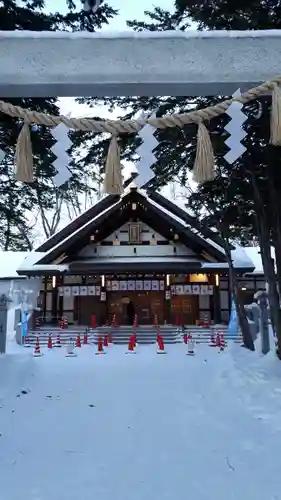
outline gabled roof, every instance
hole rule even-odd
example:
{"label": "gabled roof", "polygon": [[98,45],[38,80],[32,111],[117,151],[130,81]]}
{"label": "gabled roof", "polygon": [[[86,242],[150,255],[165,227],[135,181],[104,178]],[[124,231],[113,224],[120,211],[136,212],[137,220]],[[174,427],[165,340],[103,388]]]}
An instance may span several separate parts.
{"label": "gabled roof", "polygon": [[[218,234],[203,225],[184,210],[162,196],[158,193],[142,191],[132,187],[127,189],[122,196],[108,196],[71,222],[63,229],[50,238],[32,253],[32,261],[27,257],[18,270],[18,274],[58,274],[65,272],[74,274],[74,268],[84,267],[86,263],[81,263],[77,258],[79,251],[93,241],[97,243],[101,242],[130,220],[139,220],[148,225],[167,240],[181,243],[194,251],[197,257],[197,266],[206,268],[206,272],[213,269],[227,269],[228,266],[222,242]],[[241,249],[239,256],[236,263],[237,249],[232,251],[234,266],[241,272],[251,272],[254,268],[251,261]],[[195,266],[195,262],[180,262],[175,255],[170,261],[171,267],[188,269],[188,265]],[[93,261],[89,263],[89,267],[104,269],[106,264],[119,267],[115,261],[108,259],[107,263],[100,263],[95,257]],[[133,261],[138,264],[137,255]],[[125,258],[124,264],[127,268],[128,263]],[[119,262],[121,269],[123,264]],[[147,264],[149,259],[145,259]],[[144,263],[139,263],[140,267]]]}
{"label": "gabled roof", "polygon": [[215,243],[223,248],[223,241],[221,237],[214,231],[210,229],[207,225],[200,221],[195,217],[191,216],[186,210],[184,210],[176,204],[159,193],[154,191],[149,191],[149,195],[150,199],[154,201],[160,205],[165,209],[176,216],[183,220],[191,229],[195,230],[205,238],[209,238]]}
{"label": "gabled roof", "polygon": [[[49,239],[48,245],[41,245],[40,250],[48,248],[43,258],[38,261],[37,264],[51,264],[62,255],[73,256],[81,249],[90,242],[90,237],[94,234],[96,243],[102,241],[129,220],[135,217],[146,223],[156,231],[165,237],[169,240],[174,240],[176,234],[179,242],[192,249],[205,260],[214,261],[226,262],[226,258],[223,249],[216,244],[212,244],[208,239],[209,233],[202,237],[195,231],[190,229],[190,225],[173,213],[170,212],[144,192],[131,187],[122,197],[117,197],[107,198],[94,207],[91,212],[87,210],[87,216],[82,216],[75,221],[75,226],[71,223],[63,230],[53,237],[54,245],[50,248],[51,242]],[[131,207],[134,202],[135,210]]]}
{"label": "gabled roof", "polygon": [[34,251],[41,252],[48,252],[55,246],[71,235],[75,231],[85,224],[90,221],[99,214],[115,203],[119,200],[119,195],[109,195],[91,207],[83,213],[76,218],[72,220],[69,224],[49,238]]}

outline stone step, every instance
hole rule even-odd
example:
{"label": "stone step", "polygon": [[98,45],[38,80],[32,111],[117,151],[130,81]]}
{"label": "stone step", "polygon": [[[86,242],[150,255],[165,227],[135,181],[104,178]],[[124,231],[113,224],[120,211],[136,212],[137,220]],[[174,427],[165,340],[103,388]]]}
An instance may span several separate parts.
{"label": "stone step", "polygon": [[[33,331],[29,332],[29,336],[35,338],[38,336],[44,338],[44,337],[48,338],[51,333],[52,338],[56,338],[58,334],[62,338],[68,338],[72,337],[75,338],[79,333],[81,337],[87,332],[79,331],[64,330],[59,332],[55,331],[54,332],[42,331]],[[97,331],[87,331],[88,337],[97,337],[101,336],[103,337],[109,333],[111,334],[113,338],[128,338],[134,333],[132,332],[117,331],[112,332],[95,330]],[[176,331],[160,331],[159,332],[163,338],[176,337],[183,337],[183,335]],[[136,331],[137,338],[149,338],[151,337],[156,338],[157,334],[155,331],[146,332],[140,331]],[[195,332],[197,331],[191,333],[193,338],[210,338],[210,332]],[[229,335],[224,331],[225,337],[232,338],[240,337],[240,334]]]}
{"label": "stone step", "polygon": [[[164,345],[168,345],[183,344],[182,340],[177,339],[176,340],[170,341],[164,341]],[[156,340],[153,340],[149,341],[138,341],[138,345],[151,345],[156,344]],[[117,341],[113,343],[115,344],[113,345],[128,345],[128,341]],[[48,342],[40,340],[39,338],[41,348],[42,347],[47,347]],[[195,344],[208,344],[208,342],[201,340],[195,340]],[[67,345],[69,341],[68,340],[64,340],[60,342],[62,347],[63,347]],[[233,342],[236,343],[240,344],[242,343],[241,339],[232,339]],[[30,341],[31,346],[34,347],[35,345],[35,339]],[[88,342],[90,346],[91,345],[97,345],[97,342]],[[230,340],[226,341],[225,342],[226,346]],[[56,348],[54,344],[53,342],[53,347]],[[83,342],[81,342],[81,345],[83,345]]]}
{"label": "stone step", "polygon": [[[133,333],[132,326],[121,326],[117,328],[105,327],[99,327],[96,329],[87,329],[84,327],[70,327],[66,329],[59,329],[58,327],[45,325],[29,332],[30,341],[33,346],[38,336],[42,346],[47,345],[49,335],[52,335],[53,344],[55,343],[57,335],[60,334],[61,345],[67,344],[71,338],[75,342],[79,333],[81,338],[81,343],[83,343],[83,336],[87,331],[88,337],[88,343],[97,344],[99,336],[103,337],[110,332],[114,344],[128,344],[129,338]],[[152,344],[156,342],[157,332],[158,330],[163,338],[164,344],[174,344],[183,342],[183,332],[173,325],[166,325],[162,326],[157,330],[151,325],[141,325],[136,329],[137,341],[140,344]],[[217,332],[221,332],[225,334],[225,341],[232,340],[237,343],[241,343],[241,335],[238,334],[229,336],[226,331],[227,327],[224,325],[217,325],[213,328],[199,327],[195,325],[191,325],[184,332],[192,335],[193,340],[197,343],[209,343],[211,332],[215,336]]]}

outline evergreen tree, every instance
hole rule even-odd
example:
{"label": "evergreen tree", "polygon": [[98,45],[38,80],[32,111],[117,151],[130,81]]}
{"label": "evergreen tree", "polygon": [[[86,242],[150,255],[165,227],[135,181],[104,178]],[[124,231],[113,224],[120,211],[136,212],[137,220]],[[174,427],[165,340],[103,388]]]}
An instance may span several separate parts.
{"label": "evergreen tree", "polygon": [[[15,182],[14,175],[14,160],[15,146],[21,126],[21,122],[0,113],[0,148],[5,154],[5,159],[0,165],[0,189],[2,194],[0,202],[0,221],[2,229],[0,233],[0,244],[3,249],[30,249],[32,245],[32,236],[33,228],[40,220],[43,224],[46,237],[57,230],[62,204],[70,205],[76,202],[80,193],[88,189],[90,183],[91,169],[77,160],[77,143],[75,134],[71,133],[74,144],[72,151],[72,177],[69,183],[60,189],[56,188],[52,182],[51,177],[56,174],[52,163],[55,158],[50,150],[54,141],[49,129],[42,126],[33,128],[31,132],[34,158],[35,182],[31,185]],[[80,10],[76,11],[76,3],[71,0],[67,0],[68,10],[66,14],[46,12],[47,2],[40,0],[0,0],[0,31],[15,30],[45,31],[64,30],[77,31],[82,30],[95,31],[107,23],[117,12],[106,4],[102,5],[96,14],[83,12],[79,0],[77,5]],[[8,101],[26,108],[55,115],[60,113],[57,97],[29,99],[6,99]],[[47,215],[51,209],[55,216],[50,223]]]}
{"label": "evergreen tree", "polygon": [[[281,208],[280,191],[281,187],[280,164],[280,148],[269,147],[269,123],[270,99],[265,98],[260,100],[262,110],[259,130],[256,125],[248,124],[247,153],[243,155],[239,165],[242,174],[241,181],[249,180],[255,207],[255,227],[260,243],[261,253],[265,274],[269,287],[269,297],[272,322],[278,338],[278,345],[277,354],[281,359],[281,323],[280,296],[277,291],[274,264],[271,257],[271,243],[275,249],[278,287],[281,292]],[[176,0],[177,14],[197,22],[199,29],[231,29],[235,30],[270,29],[280,29],[281,21],[281,3],[276,0],[267,0],[260,2],[253,0],[244,1],[208,0],[199,1],[195,0]]]}
{"label": "evergreen tree", "polygon": [[180,15],[197,23],[199,29],[214,29],[218,30],[222,29],[233,30],[253,30],[280,29],[281,23],[281,5],[279,0],[263,0],[265,1],[254,0],[175,0],[177,11],[177,15]]}
{"label": "evergreen tree", "polygon": [[[270,242],[281,238],[277,229],[281,211],[279,207],[281,203],[278,193],[281,179],[279,174],[280,150],[269,146],[269,113],[272,100],[268,97],[264,97],[244,107],[249,118],[246,124],[248,135],[244,142],[248,150],[230,169],[223,158],[227,148],[224,143],[226,136],[224,128],[229,118],[225,115],[212,120],[209,127],[215,152],[220,177],[228,180],[228,200],[226,200],[222,182],[221,186],[221,204],[224,214],[223,221],[227,220],[233,207],[236,195],[237,183],[243,184],[247,191],[246,204],[242,196],[239,201],[240,210],[244,211],[243,228],[250,227],[249,233],[258,237],[261,245],[263,261],[267,263],[265,267],[267,280],[271,283],[271,304],[275,312],[273,324],[278,331],[279,342],[281,346],[281,327],[278,297],[276,293],[274,270],[270,261]],[[279,28],[280,10],[279,3],[266,0],[262,3],[251,1],[206,0],[200,1],[186,0],[177,0],[178,9],[172,14],[160,8],[155,8],[153,12],[146,12],[148,22],[131,21],[127,24],[136,31],[186,30],[191,22],[195,22],[199,29],[262,29]],[[195,156],[196,134],[196,126],[189,125],[180,129],[167,129],[156,132],[159,143],[156,153],[158,162],[154,167],[157,175],[154,187],[158,187],[177,174],[185,184],[188,172],[192,168]],[[186,97],[150,98],[131,98],[105,99],[104,103],[112,107],[117,105],[125,110],[130,109],[126,116],[128,118],[136,117],[141,110],[157,110],[158,117],[175,111],[182,112],[194,108],[200,109],[222,100],[224,96],[196,98]],[[124,157],[133,159],[137,143],[135,136],[122,138]],[[205,195],[205,204],[210,197],[213,187],[218,191],[217,181],[198,189],[198,196]],[[242,222],[240,217],[236,219],[235,226],[228,227],[228,237],[235,237],[239,231],[238,221]],[[213,211],[212,221],[215,226],[221,218],[222,209]],[[247,220],[247,205],[249,201],[254,209]],[[105,146],[101,142],[98,146],[94,144],[92,150]],[[87,99],[88,104],[95,104],[95,99]],[[235,183],[231,174],[231,171],[235,172]],[[226,201],[228,205],[228,213],[226,218]],[[281,249],[281,244],[275,247]]]}

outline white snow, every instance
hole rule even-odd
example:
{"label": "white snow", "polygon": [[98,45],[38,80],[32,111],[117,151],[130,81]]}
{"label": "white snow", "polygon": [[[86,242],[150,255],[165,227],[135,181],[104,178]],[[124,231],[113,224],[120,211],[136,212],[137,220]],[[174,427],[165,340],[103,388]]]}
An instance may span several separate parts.
{"label": "white snow", "polygon": [[245,268],[249,267],[252,268],[254,267],[254,263],[247,251],[247,249],[237,245],[234,250],[231,251],[231,254],[234,264],[235,267],[240,267]]}
{"label": "white snow", "polygon": [[149,32],[119,31],[102,31],[91,33],[86,31],[76,32],[59,31],[47,32],[40,32],[23,30],[17,31],[0,31],[0,38],[41,39],[46,38],[51,39],[67,39],[71,40],[84,39],[112,39],[129,38],[133,39],[154,38],[202,38],[248,38],[281,37],[281,30],[271,29],[273,30],[246,30],[242,31],[236,30],[226,30],[200,31],[191,29],[184,32],[179,30],[175,31],[171,30],[169,31],[155,32],[147,31]]}
{"label": "white snow", "polygon": [[[109,207],[108,208],[101,212],[96,216],[92,218],[82,226],[78,228],[78,229],[74,231],[68,236],[53,247],[50,251],[44,253],[43,252],[41,257],[37,259],[37,261],[42,260],[40,259],[44,257],[43,256],[47,255],[51,252],[59,247],[62,243],[62,242],[66,242],[75,235],[81,231],[81,230],[90,226],[103,215],[107,213],[112,208],[120,203],[118,200],[117,202],[113,204]],[[67,270],[69,266],[65,265],[61,264],[62,265],[54,265],[53,267],[58,269],[59,267],[63,268],[60,270]],[[33,270],[36,266],[32,265],[31,265]],[[41,252],[34,252],[34,254],[38,253],[39,254]],[[36,269],[40,267],[39,265],[38,266],[37,264]],[[45,266],[40,266],[43,268],[47,267]],[[27,266],[26,268],[23,269],[27,269]]]}
{"label": "white snow", "polygon": [[126,356],[126,346],[111,346],[105,356],[94,356],[95,347],[89,346],[79,349],[77,358],[66,358],[63,349],[51,352],[44,351],[44,357],[35,359],[27,349],[16,347],[8,354],[0,357],[0,445],[1,498],[12,500],[93,500],[170,500],[174,498],[178,500],[280,500],[279,457],[281,453],[281,385],[281,363],[270,354],[266,357],[245,351],[236,345],[222,353],[205,345],[198,345],[195,357],[186,357],[184,345],[166,346],[167,355],[156,355],[156,346],[139,346],[136,356]]}
{"label": "white snow", "polygon": [[7,278],[5,279],[12,278],[16,278],[20,279],[20,278],[16,271],[17,269],[28,254],[28,252],[14,251],[0,251],[0,279]]}
{"label": "white snow", "polygon": [[[219,251],[220,251],[222,255],[225,255],[225,250],[219,245],[213,241],[209,238],[205,238],[200,232],[187,223],[182,219],[169,211],[156,202],[150,199],[150,198],[146,191],[142,190],[139,190],[143,196],[145,196],[148,202],[159,210],[168,215],[184,227],[188,229],[195,234],[202,238],[211,245]],[[242,267],[249,268],[253,268],[254,264],[249,254],[240,246],[236,244],[236,248],[231,252],[233,261],[234,267],[238,268]],[[218,264],[214,263],[210,266],[214,268],[221,268],[223,267],[228,268],[228,264]],[[204,265],[203,263],[203,267],[210,267],[208,264]],[[182,208],[183,211],[187,212],[186,208]]]}
{"label": "white snow", "polygon": [[23,261],[22,261],[21,265],[16,268],[22,272],[33,270],[34,271],[38,271],[38,272],[46,270],[52,272],[56,271],[59,272],[63,272],[68,270],[69,266],[66,264],[51,264],[45,265],[35,264],[40,260],[48,253],[44,252],[41,252],[33,251],[28,253]]}
{"label": "white snow", "polygon": [[22,269],[28,269],[34,265],[39,260],[44,257],[45,253],[44,252],[40,252],[33,251],[26,253],[20,264],[18,265],[17,269],[21,270]]}
{"label": "white snow", "polygon": [[[261,256],[259,247],[245,247],[244,249],[249,258],[251,259],[255,267],[253,274],[263,274],[263,268]],[[275,254],[274,247],[271,247],[271,255],[274,260],[275,260]]]}

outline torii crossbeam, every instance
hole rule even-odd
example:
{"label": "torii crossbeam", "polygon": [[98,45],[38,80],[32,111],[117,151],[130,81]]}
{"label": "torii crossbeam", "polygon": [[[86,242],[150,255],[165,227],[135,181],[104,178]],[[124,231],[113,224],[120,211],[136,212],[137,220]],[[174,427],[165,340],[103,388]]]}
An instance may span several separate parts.
{"label": "torii crossbeam", "polygon": [[185,33],[179,31],[139,33],[130,32],[122,33],[112,33],[106,32],[91,34],[87,32],[72,33],[60,32],[0,32],[0,97],[93,96],[165,95],[184,96],[211,95],[230,95],[238,88],[245,90],[275,76],[281,74],[281,30],[236,32],[232,31],[200,32],[191,30]]}

